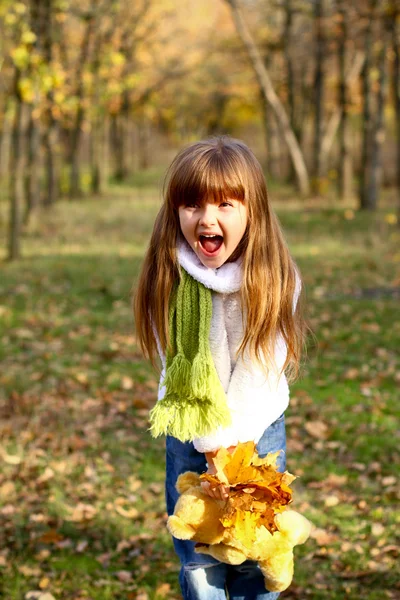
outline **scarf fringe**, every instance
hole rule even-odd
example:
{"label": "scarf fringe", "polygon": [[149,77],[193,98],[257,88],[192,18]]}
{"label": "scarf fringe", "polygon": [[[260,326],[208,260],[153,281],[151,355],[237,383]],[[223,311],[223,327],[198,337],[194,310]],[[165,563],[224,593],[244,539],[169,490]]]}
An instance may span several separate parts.
{"label": "scarf fringe", "polygon": [[219,426],[226,427],[231,424],[231,414],[223,397],[223,403],[219,403],[204,400],[200,403],[195,400],[182,399],[174,394],[169,394],[158,402],[150,412],[150,421],[151,425],[150,430],[152,437],[156,438],[162,435],[171,435],[183,442],[192,441],[197,437],[208,435]]}

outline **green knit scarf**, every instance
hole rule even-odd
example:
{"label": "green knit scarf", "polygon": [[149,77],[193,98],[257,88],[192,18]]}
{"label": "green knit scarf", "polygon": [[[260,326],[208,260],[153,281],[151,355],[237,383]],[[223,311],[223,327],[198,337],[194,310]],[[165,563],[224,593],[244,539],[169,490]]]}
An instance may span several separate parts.
{"label": "green knit scarf", "polygon": [[154,438],[164,434],[169,434],[184,442],[209,434],[219,426],[228,426],[231,422],[230,412],[227,405],[225,393],[217,373],[210,350],[209,337],[212,313],[212,292],[182,269],[180,283],[171,298],[169,320],[169,333],[171,350],[166,353],[166,374],[163,383],[166,388],[165,397],[158,401],[150,413],[151,433]]}

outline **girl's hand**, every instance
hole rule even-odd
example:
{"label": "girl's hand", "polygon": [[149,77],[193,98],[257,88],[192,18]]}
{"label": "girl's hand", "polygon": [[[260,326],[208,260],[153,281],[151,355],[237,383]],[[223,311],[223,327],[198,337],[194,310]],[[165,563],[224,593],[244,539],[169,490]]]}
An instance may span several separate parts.
{"label": "girl's hand", "polygon": [[[211,485],[210,482],[204,481],[200,483],[203,489],[209,496],[218,500],[226,500],[229,496],[228,492],[230,488],[224,484],[220,484],[216,487]],[[206,457],[208,465],[207,473],[214,475],[217,473],[217,470],[214,463],[214,459],[217,453],[218,452],[210,452],[206,453]],[[228,452],[232,453],[236,446],[232,446],[228,448]]]}

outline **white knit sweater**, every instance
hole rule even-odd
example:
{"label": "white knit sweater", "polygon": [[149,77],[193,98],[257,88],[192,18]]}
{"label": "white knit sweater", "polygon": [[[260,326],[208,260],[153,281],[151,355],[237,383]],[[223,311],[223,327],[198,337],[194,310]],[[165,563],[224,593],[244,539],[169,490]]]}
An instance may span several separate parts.
{"label": "white knit sweater", "polygon": [[[243,338],[243,323],[239,292],[242,281],[241,261],[226,263],[216,270],[204,266],[187,243],[183,241],[178,246],[178,259],[180,264],[192,277],[212,290],[212,303],[213,309],[209,340],[211,351],[216,369],[225,391],[232,418],[232,424],[226,428],[219,427],[209,435],[194,439],[194,447],[201,452],[207,452],[249,441],[258,442],[266,428],[284,412],[289,403],[289,390],[287,380],[283,373],[279,378],[279,372],[286,359],[286,344],[281,336],[275,347],[275,368],[271,368],[267,377],[261,368],[249,359],[248,353],[236,360],[236,352]],[[165,387],[161,384],[165,375],[165,356],[160,352],[163,368],[160,381],[158,400],[165,396]],[[301,282],[298,276],[293,306],[294,311],[301,289]]]}

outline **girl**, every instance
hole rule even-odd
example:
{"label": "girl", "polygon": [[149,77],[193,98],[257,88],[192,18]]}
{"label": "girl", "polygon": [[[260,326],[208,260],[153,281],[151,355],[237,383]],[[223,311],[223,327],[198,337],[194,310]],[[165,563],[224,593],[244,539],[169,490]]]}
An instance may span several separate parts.
{"label": "girl", "polygon": [[[185,148],[177,155],[168,171],[164,187],[164,202],[158,214],[140,277],[134,306],[138,339],[145,354],[153,361],[158,350],[163,366],[157,403],[150,415],[152,436],[166,433],[166,498],[168,515],[172,515],[178,496],[175,486],[178,475],[186,471],[215,472],[213,458],[220,447],[232,449],[240,442],[255,441],[260,456],[280,450],[279,469],[285,470],[285,433],[284,412],[290,402],[286,374],[297,375],[304,336],[304,324],[297,302],[301,287],[298,271],[287,247],[277,219],[270,206],[262,168],[252,152],[242,141],[222,136],[194,143]],[[172,539],[181,563],[180,583],[184,600],[275,600],[279,594],[267,592],[258,564],[248,561],[237,567],[221,563],[208,556],[195,553],[193,542]],[[222,485],[212,490],[204,481],[204,492],[220,500],[226,499],[227,491]]]}

